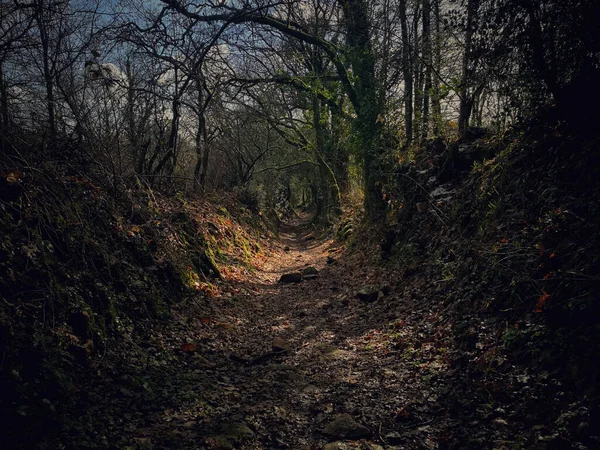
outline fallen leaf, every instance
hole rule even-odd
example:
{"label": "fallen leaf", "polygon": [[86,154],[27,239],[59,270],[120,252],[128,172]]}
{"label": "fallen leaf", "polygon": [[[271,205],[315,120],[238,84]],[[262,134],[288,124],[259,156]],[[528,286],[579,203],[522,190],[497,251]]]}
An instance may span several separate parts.
{"label": "fallen leaf", "polygon": [[537,313],[541,313],[546,302],[550,296],[548,293],[544,292],[543,293],[538,300],[536,304],[536,308],[535,312]]}
{"label": "fallen leaf", "polygon": [[180,349],[184,352],[188,353],[192,353],[196,352],[197,348],[197,347],[195,344],[191,343],[186,343],[182,345],[181,345]]}

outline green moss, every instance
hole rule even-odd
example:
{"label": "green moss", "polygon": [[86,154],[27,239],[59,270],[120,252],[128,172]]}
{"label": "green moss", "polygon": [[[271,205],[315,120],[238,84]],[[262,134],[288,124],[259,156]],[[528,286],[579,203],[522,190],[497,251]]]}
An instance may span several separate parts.
{"label": "green moss", "polygon": [[252,253],[250,249],[249,250],[249,245],[250,243],[244,238],[240,236],[236,235],[234,235],[234,245],[242,250],[244,261],[244,262],[249,263],[252,259]]}

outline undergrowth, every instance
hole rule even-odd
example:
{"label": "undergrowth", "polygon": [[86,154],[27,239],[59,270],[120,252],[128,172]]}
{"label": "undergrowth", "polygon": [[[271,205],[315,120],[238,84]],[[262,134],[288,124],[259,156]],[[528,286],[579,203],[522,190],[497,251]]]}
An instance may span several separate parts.
{"label": "undergrowth", "polygon": [[[241,262],[250,270],[252,257],[260,250],[259,240],[241,228],[238,221],[251,223],[259,233],[265,232],[261,219],[232,199],[222,199],[218,208],[217,200],[187,199],[182,196],[162,196],[141,183],[116,189],[101,176],[93,178],[70,167],[47,164],[43,167],[5,163],[0,171],[0,361],[1,414],[6,432],[2,442],[11,447],[29,447],[53,434],[61,434],[61,415],[74,406],[82,394],[78,386],[83,378],[102,370],[103,356],[111,342],[124,340],[145,323],[169,320],[171,307],[191,297],[218,295],[215,282],[230,265]],[[22,429],[32,430],[24,442]]]}
{"label": "undergrowth", "polygon": [[[543,423],[549,436],[537,434],[526,448],[545,448],[535,439],[561,439],[593,445],[590,434],[599,417],[597,406],[600,350],[600,300],[597,287],[600,280],[600,207],[600,186],[597,180],[598,140],[573,136],[559,124],[554,126],[526,125],[501,137],[483,137],[474,142],[460,142],[441,147],[433,144],[398,169],[388,188],[390,211],[381,243],[381,254],[387,266],[399,270],[406,285],[423,279],[420,308],[438,308],[446,312],[441,321],[452,324],[453,338],[459,350],[453,355],[455,368],[460,371],[465,388],[476,392],[475,385],[494,383],[494,392],[487,390],[481,398],[499,398],[502,389],[514,395],[520,421],[531,426]],[[527,391],[518,391],[510,382],[511,372],[544,373],[544,380]],[[464,417],[473,418],[473,404],[465,404]],[[567,413],[576,415],[580,420],[565,424],[564,417]],[[468,442],[470,437],[454,436],[455,444]],[[563,393],[554,399],[550,384]],[[435,192],[449,192],[436,197]],[[509,365],[498,366],[506,359]]]}

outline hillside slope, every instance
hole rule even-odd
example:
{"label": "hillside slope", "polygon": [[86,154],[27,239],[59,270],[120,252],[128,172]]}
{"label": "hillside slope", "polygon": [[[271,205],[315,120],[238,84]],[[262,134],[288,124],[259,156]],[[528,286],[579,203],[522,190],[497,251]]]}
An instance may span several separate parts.
{"label": "hillside slope", "polygon": [[241,276],[253,270],[253,259],[259,252],[260,233],[269,233],[258,215],[230,198],[186,200],[182,197],[168,198],[141,186],[134,190],[113,190],[101,176],[97,182],[80,173],[48,165],[44,168],[6,166],[0,178],[0,299],[0,353],[2,357],[0,368],[1,410],[8,448],[28,448],[60,430],[64,414],[71,414],[84,394],[80,389],[84,380],[104,369],[112,353],[130,345],[132,335],[154,324],[172,321],[172,308],[191,299],[208,298],[216,293],[224,272],[231,277]]}
{"label": "hillside slope", "polygon": [[423,314],[437,346],[446,347],[454,382],[444,401],[452,407],[456,427],[448,431],[448,441],[453,448],[487,448],[491,435],[502,435],[508,448],[593,448],[599,445],[598,378],[600,374],[600,302],[598,286],[600,279],[600,207],[598,139],[573,137],[564,127],[534,125],[513,131],[502,137],[485,137],[448,146],[438,141],[398,170],[395,190],[388,194],[397,212],[392,214],[380,245],[381,256],[390,270],[401,275],[401,298]]}

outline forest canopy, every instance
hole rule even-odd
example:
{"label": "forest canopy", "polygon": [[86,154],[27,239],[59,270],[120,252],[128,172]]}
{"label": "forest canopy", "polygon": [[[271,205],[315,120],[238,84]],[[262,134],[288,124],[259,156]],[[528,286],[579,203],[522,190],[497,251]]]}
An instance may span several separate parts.
{"label": "forest canopy", "polygon": [[326,224],[339,213],[340,197],[354,190],[363,200],[368,216],[374,219],[385,210],[382,188],[395,163],[413,148],[439,138],[467,137],[473,128],[503,132],[513,124],[544,112],[583,129],[597,119],[599,53],[596,29],[600,5],[590,0],[432,0],[188,1],[184,0],[138,1],[85,1],[31,0],[0,3],[0,115],[5,153],[8,132],[58,158],[76,157],[119,180],[139,179],[153,186],[197,191],[237,188],[265,204],[273,205],[279,196],[294,195],[314,205]]}

